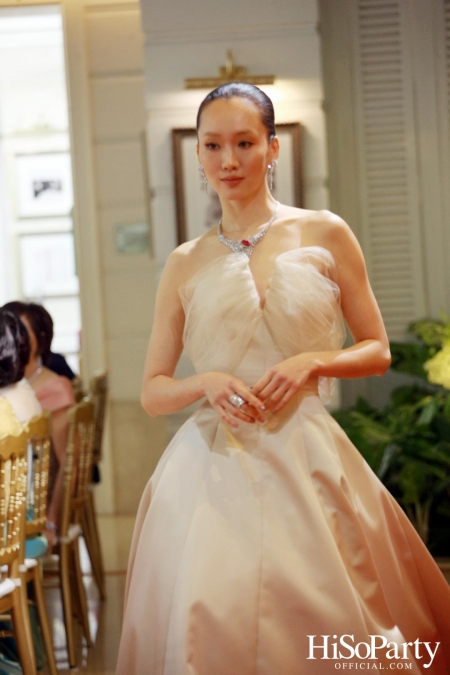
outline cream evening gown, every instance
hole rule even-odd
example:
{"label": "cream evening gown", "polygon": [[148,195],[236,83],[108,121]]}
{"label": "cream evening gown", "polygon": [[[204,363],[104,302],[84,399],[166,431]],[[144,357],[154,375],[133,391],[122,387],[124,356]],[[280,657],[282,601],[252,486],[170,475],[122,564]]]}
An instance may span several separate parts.
{"label": "cream evening gown", "polygon": [[[276,415],[251,425],[241,421],[237,430],[225,424],[206,400],[183,425],[164,452],[146,488],[139,507],[129,561],[123,628],[116,675],[325,675],[350,666],[349,660],[365,669],[401,667],[414,674],[447,675],[450,671],[450,587],[403,511],[322,404],[331,391],[329,379],[312,380]],[[246,254],[230,252],[209,262],[178,290],[186,313],[183,344],[198,373],[210,370],[231,372],[248,385],[254,384],[270,366],[300,352],[342,348],[345,335],[332,254],[320,246],[296,248],[277,257],[262,308]],[[328,656],[333,657],[332,643],[347,633],[350,647],[372,640],[391,643],[429,642],[433,652],[440,643],[432,661],[423,644],[398,649],[406,659],[387,659],[387,648],[375,651],[376,659],[323,659],[324,650],[309,652],[310,635],[316,645],[329,641]],[[337,644],[341,654],[348,658],[351,650]]]}

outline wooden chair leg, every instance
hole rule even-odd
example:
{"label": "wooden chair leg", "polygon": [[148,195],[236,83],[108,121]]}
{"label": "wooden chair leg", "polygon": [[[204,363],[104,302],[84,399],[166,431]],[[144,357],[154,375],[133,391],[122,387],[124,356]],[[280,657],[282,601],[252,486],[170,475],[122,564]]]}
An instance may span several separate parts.
{"label": "wooden chair leg", "polygon": [[30,573],[32,581],[37,610],[39,618],[47,659],[47,667],[50,675],[58,675],[54,651],[53,640],[47,609],[45,601],[41,576],[40,570],[40,566],[36,565],[35,567],[31,568]]}
{"label": "wooden chair leg", "polygon": [[74,543],[73,550],[73,558],[74,564],[75,580],[81,613],[80,619],[88,647],[91,647],[93,644],[91,639],[88,614],[86,595],[82,577],[81,567],[79,553],[79,542],[77,538]]}
{"label": "wooden chair leg", "polygon": [[[71,573],[70,577],[71,585],[71,590],[73,602],[73,614],[76,618],[82,629],[83,629],[82,619],[83,613],[77,579],[76,574],[74,555],[75,555],[74,548],[73,549],[74,543],[72,542],[70,553],[70,557]],[[84,636],[84,630],[83,633]]]}
{"label": "wooden chair leg", "polygon": [[26,576],[23,571],[20,573],[21,583],[19,587],[20,592],[21,610],[24,617],[23,627],[28,645],[28,650],[32,657],[34,668],[36,671],[36,666],[34,649],[34,645],[30,621],[30,617],[28,604]]}
{"label": "wooden chair leg", "polygon": [[60,568],[60,578],[64,618],[66,634],[67,648],[70,668],[76,667],[75,644],[72,599],[70,577],[70,553],[68,544],[60,544],[59,562]]}
{"label": "wooden chair leg", "polygon": [[93,573],[99,592],[101,600],[106,600],[106,595],[104,577],[103,564],[97,527],[95,521],[95,513],[92,512],[93,502],[91,502],[92,506],[89,506],[89,500],[86,508],[83,512],[82,517],[82,530],[91,563]]}
{"label": "wooden chair leg", "polygon": [[100,569],[102,578],[104,579],[104,567],[101,543],[98,527],[97,516],[96,514],[94,490],[90,489],[88,493],[87,504],[87,514],[88,518],[93,534],[94,540],[96,543],[96,547],[98,552],[99,568]]}
{"label": "wooden chair leg", "polygon": [[22,592],[19,586],[14,590],[13,595],[14,603],[11,612],[12,619],[21,666],[24,675],[36,675],[36,669],[34,653],[34,648],[30,650],[30,641],[27,633],[31,634],[31,629],[29,625],[29,616],[28,609],[24,612]]}

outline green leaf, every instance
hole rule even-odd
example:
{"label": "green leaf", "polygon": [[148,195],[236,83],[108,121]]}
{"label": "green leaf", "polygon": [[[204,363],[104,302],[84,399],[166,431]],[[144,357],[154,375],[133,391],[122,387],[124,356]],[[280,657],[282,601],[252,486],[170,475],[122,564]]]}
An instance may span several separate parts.
{"label": "green leaf", "polygon": [[390,469],[394,459],[399,454],[400,450],[397,444],[393,443],[387,445],[383,453],[379,468],[377,474],[380,479],[384,477],[389,469]]}
{"label": "green leaf", "polygon": [[446,395],[446,397],[443,406],[443,412],[446,418],[450,420],[450,395]]}
{"label": "green leaf", "polygon": [[438,403],[436,399],[431,397],[427,397],[428,401],[423,408],[419,417],[416,422],[416,426],[428,426],[438,413]]}
{"label": "green leaf", "polygon": [[429,347],[425,345],[410,343],[400,343],[392,342],[390,345],[391,357],[392,359],[390,368],[395,371],[421,377],[427,381],[427,374],[422,365],[431,357],[432,353]]}
{"label": "green leaf", "polygon": [[423,319],[421,320],[412,322],[408,327],[408,331],[423,341],[426,345],[440,348],[444,340],[448,334],[448,328],[444,322],[444,321],[429,319]]}

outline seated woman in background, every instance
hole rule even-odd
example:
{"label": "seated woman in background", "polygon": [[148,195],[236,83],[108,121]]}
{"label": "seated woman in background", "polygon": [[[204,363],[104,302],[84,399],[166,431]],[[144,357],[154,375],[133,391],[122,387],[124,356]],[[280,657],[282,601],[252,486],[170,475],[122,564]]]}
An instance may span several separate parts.
{"label": "seated woman in background", "polygon": [[73,381],[77,377],[70,367],[63,355],[51,351],[51,344],[54,336],[53,323],[53,319],[45,307],[36,303],[28,303],[28,309],[33,315],[35,325],[39,325],[39,332],[42,338],[41,342],[42,354],[42,359],[45,366],[59,375],[62,375]]}
{"label": "seated woman in background", "polygon": [[[42,413],[42,408],[33,390],[24,375],[25,368],[28,362],[30,353],[30,343],[28,334],[24,325],[14,313],[0,309],[0,436],[10,434],[18,435],[32,418]],[[26,541],[26,557],[35,557],[38,550],[43,553],[47,550],[48,544],[45,537],[34,536]],[[32,461],[31,451],[29,449],[28,460],[28,490],[33,482],[33,474],[30,468]],[[0,674],[3,673],[2,665],[0,662]]]}
{"label": "seated woman in background", "polygon": [[32,303],[10,302],[3,307],[14,312],[24,324],[30,340],[30,357],[25,370],[25,374],[43,409],[51,410],[51,427],[52,447],[54,451],[50,478],[47,528],[44,533],[48,540],[50,549],[55,540],[57,535],[62,494],[64,471],[64,462],[69,430],[67,411],[76,402],[70,381],[65,376],[57,375],[45,365],[44,358],[48,356],[49,350],[48,336]]}
{"label": "seated woman in background", "polygon": [[0,310],[0,435],[20,432],[22,424],[27,422],[36,415],[41,414],[42,409],[34,391],[24,376],[25,368],[28,362],[30,353],[30,341],[25,327],[15,314],[4,310]]}
{"label": "seated woman in background", "polygon": [[17,314],[17,315],[26,314],[30,315],[35,332],[39,339],[42,361],[45,366],[57,374],[62,375],[73,381],[77,376],[70,367],[63,355],[51,351],[51,344],[54,336],[53,325],[53,319],[45,307],[36,303],[26,303],[18,301],[14,301],[6,304],[4,308]]}

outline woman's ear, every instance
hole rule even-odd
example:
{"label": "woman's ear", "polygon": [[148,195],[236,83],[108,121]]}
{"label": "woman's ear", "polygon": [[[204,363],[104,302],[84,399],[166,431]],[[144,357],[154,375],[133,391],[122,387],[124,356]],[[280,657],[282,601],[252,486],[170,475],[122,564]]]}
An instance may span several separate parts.
{"label": "woman's ear", "polygon": [[270,145],[271,161],[275,159],[278,159],[279,153],[279,140],[277,136],[276,136],[271,140]]}

